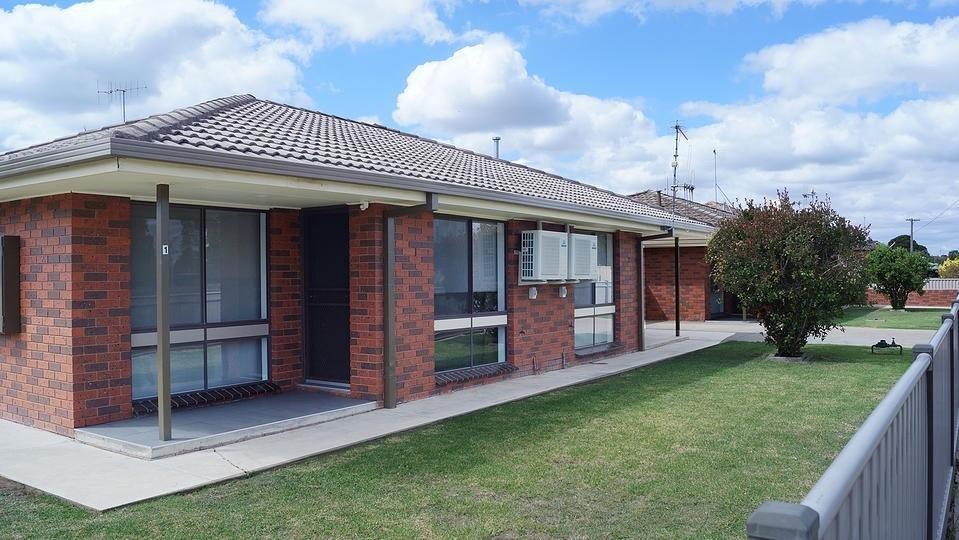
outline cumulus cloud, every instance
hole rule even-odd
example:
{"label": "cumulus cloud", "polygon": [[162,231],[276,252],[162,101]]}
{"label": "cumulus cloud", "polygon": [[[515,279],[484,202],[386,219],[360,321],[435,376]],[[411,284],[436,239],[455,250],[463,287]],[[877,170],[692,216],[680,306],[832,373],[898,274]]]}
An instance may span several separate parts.
{"label": "cumulus cloud", "polygon": [[129,119],[230,94],[252,92],[261,97],[308,105],[309,99],[300,84],[300,70],[297,62],[306,52],[296,41],[271,39],[243,24],[231,9],[213,2],[198,0],[168,0],[164,2],[136,2],[132,0],[96,0],[67,7],[24,5],[0,11],[0,98],[0,148],[13,148],[120,121],[118,103],[111,107],[96,94],[98,82],[138,80],[148,88],[127,103]]}
{"label": "cumulus cloud", "polygon": [[[744,103],[689,102],[681,107],[683,116],[697,119],[697,126],[687,130],[692,143],[681,145],[681,181],[697,181],[697,200],[712,199],[712,149],[718,149],[718,177],[725,192],[738,199],[769,197],[784,186],[797,196],[812,191],[828,195],[852,221],[873,224],[873,237],[884,241],[902,232],[902,218],[913,216],[930,218],[959,197],[959,87],[952,81],[959,52],[958,19],[942,19],[927,25],[870,20],[831,29],[757,52],[744,59],[745,68],[758,72],[767,82],[765,95]],[[657,131],[636,100],[608,99],[562,91],[530,72],[519,47],[500,36],[491,36],[482,43],[461,49],[448,58],[415,68],[398,100],[393,120],[477,151],[490,152],[492,135],[502,135],[504,156],[622,192],[661,188],[671,172],[673,141],[666,125]],[[953,232],[959,228],[959,211],[952,210],[921,232],[934,251],[957,246]],[[872,110],[860,102],[893,96],[894,102]],[[876,61],[861,59],[847,48],[865,48]],[[903,84],[909,87],[908,97],[901,96]],[[881,65],[886,57],[893,66]]]}
{"label": "cumulus cloud", "polygon": [[428,43],[451,41],[455,36],[441,19],[440,11],[453,9],[452,0],[352,0],[345,2],[318,0],[268,0],[260,15],[263,20],[269,23],[294,27],[305,33],[316,47],[398,40],[417,37]]}

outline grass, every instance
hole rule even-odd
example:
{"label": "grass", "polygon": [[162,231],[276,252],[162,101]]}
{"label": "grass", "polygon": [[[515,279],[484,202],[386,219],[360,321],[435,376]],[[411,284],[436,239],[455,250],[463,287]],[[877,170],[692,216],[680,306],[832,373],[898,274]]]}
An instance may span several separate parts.
{"label": "grass", "polygon": [[861,327],[907,329],[937,330],[941,324],[941,315],[947,311],[943,309],[926,309],[908,308],[904,310],[893,310],[889,308],[876,308],[863,306],[847,307],[840,322],[846,326]]}
{"label": "grass", "polygon": [[166,537],[189,538],[254,537],[418,538],[553,537],[743,538],[746,516],[765,499],[800,500],[866,416],[906,368],[906,362],[868,354],[868,349],[825,345],[807,347],[817,361],[792,364],[765,360],[772,348],[759,343],[727,343],[608,379],[508,404],[251,477],[100,514],[79,509],[54,498],[0,487],[0,537]]}

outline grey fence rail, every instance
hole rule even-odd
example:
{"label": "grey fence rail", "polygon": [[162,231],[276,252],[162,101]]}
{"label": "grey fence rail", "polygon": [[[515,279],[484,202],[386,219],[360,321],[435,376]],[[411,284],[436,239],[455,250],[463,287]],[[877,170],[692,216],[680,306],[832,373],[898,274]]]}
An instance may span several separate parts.
{"label": "grey fence rail", "polygon": [[913,348],[913,363],[856,432],[801,503],[766,502],[753,512],[747,520],[747,538],[760,540],[813,539],[944,539],[959,432],[957,409],[959,394],[959,330],[956,326],[959,303],[958,296],[948,313],[943,315],[942,324],[930,342]]}

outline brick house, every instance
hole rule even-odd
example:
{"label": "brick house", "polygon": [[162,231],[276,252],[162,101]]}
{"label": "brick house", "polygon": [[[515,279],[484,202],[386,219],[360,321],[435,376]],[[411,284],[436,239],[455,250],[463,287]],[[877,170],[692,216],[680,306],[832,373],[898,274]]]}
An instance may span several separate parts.
{"label": "brick house", "polygon": [[[736,297],[724,291],[711,280],[709,265],[706,261],[706,237],[684,239],[660,239],[645,243],[645,318],[651,321],[676,320],[675,300],[676,296],[676,250],[679,250],[679,261],[680,320],[702,321],[741,313]],[[737,215],[734,207],[714,202],[700,203],[679,197],[674,198],[659,191],[648,190],[629,196],[636,201],[715,227],[723,220]]]}
{"label": "brick house", "polygon": [[[642,202],[544,172],[382,127],[244,96],[234,96],[0,155],[0,235],[17,239],[18,259],[4,276],[4,291],[20,290],[13,302],[4,302],[4,334],[0,336],[0,418],[71,436],[74,429],[119,420],[156,409],[172,397],[172,407],[313,387],[390,405],[476,384],[535,373],[602,356],[640,350],[643,346],[642,239],[668,232],[685,243],[703,243],[712,227]],[[540,229],[596,236],[595,280],[520,281],[521,232]],[[647,276],[669,278],[656,248],[647,250]],[[684,262],[690,284],[705,280],[705,273]],[[644,289],[659,301],[657,285]]]}

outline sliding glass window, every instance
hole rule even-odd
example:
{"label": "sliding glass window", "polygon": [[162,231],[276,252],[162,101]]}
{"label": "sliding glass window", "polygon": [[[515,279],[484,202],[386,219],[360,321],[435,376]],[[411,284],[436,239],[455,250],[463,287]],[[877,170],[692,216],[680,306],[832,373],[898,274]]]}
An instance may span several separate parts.
{"label": "sliding glass window", "polygon": [[[170,257],[171,269],[171,372],[173,394],[265,380],[268,376],[266,274],[266,213],[254,211],[171,205]],[[156,308],[155,205],[151,203],[134,203],[131,214],[132,242],[131,278],[133,342],[133,390],[135,400],[156,396],[155,350],[156,340]]]}
{"label": "sliding glass window", "polygon": [[613,304],[614,294],[612,268],[613,250],[612,235],[607,233],[597,233],[598,280],[594,281],[578,283],[574,289],[575,321],[574,326],[575,348],[581,350],[606,347],[614,341],[613,328],[613,320],[615,309]]}
{"label": "sliding glass window", "polygon": [[483,365],[505,361],[505,227],[503,223],[452,217],[435,217],[434,222],[434,272],[435,352],[437,372]]}

